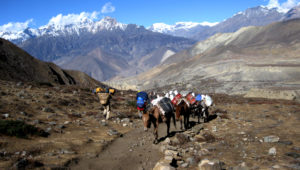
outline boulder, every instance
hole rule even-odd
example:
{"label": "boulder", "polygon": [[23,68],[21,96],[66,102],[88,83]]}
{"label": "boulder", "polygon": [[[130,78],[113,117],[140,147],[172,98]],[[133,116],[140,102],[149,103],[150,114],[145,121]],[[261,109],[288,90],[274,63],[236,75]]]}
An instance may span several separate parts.
{"label": "boulder", "polygon": [[168,164],[170,163],[162,162],[158,162],[153,169],[154,170],[175,170],[175,168],[170,165]]}
{"label": "boulder", "polygon": [[264,137],[263,141],[264,139],[264,142],[270,143],[274,143],[279,141],[279,137],[274,135],[269,136]]}
{"label": "boulder", "polygon": [[220,161],[212,161],[205,159],[201,161],[198,165],[198,170],[222,170],[221,166],[219,162]]}
{"label": "boulder", "polygon": [[273,147],[269,149],[268,154],[274,156],[276,155],[276,149],[277,148]]}

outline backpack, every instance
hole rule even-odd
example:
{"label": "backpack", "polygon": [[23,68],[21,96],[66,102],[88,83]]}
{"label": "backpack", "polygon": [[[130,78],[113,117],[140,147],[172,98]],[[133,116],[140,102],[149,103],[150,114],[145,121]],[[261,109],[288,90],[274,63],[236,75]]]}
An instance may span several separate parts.
{"label": "backpack", "polygon": [[143,98],[142,97],[138,97],[137,100],[137,104],[136,102],[137,107],[142,108],[145,106],[145,102]]}
{"label": "backpack", "polygon": [[139,97],[140,97],[146,101],[148,100],[148,94],[146,92],[142,91],[142,92],[137,93],[137,100],[138,98]]}
{"label": "backpack", "polygon": [[108,102],[110,96],[109,93],[97,93],[99,99],[101,104],[104,105],[106,105]]}
{"label": "backpack", "polygon": [[99,93],[104,91],[104,89],[100,87],[99,87],[97,88],[96,89],[96,93]]}
{"label": "backpack", "polygon": [[201,101],[202,99],[201,93],[200,95],[199,93],[196,97],[196,101]]}

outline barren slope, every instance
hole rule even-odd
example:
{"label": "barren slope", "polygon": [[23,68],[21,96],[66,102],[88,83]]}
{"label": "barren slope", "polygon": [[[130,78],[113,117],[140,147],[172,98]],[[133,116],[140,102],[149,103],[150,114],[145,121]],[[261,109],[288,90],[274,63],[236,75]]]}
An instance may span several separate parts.
{"label": "barren slope", "polygon": [[[268,89],[273,88],[284,90],[299,90],[300,86],[300,47],[300,19],[276,23],[263,27],[249,27],[243,28],[234,33],[218,34],[205,41],[200,42],[190,49],[176,54],[168,58],[163,64],[137,76],[121,81],[123,83],[125,82],[130,85],[134,84],[138,88],[143,88],[147,89],[159,86],[171,85],[171,88],[179,87],[200,90],[206,92],[237,93],[245,93],[253,88],[264,88]],[[119,83],[116,81],[110,84],[118,86]]]}
{"label": "barren slope", "polygon": [[8,41],[0,38],[0,75],[1,73],[0,79],[4,80],[29,82],[44,83],[56,84],[65,85],[78,85],[86,87],[93,87],[101,84],[101,83],[93,79],[84,73],[77,71],[64,70],[52,63],[43,62],[34,58],[27,53]]}

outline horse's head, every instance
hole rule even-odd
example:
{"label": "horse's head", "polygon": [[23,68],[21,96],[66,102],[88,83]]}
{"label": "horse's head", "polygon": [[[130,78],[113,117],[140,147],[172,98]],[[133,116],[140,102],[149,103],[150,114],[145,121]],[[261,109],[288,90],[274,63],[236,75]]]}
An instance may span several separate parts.
{"label": "horse's head", "polygon": [[150,113],[151,115],[154,111],[154,108],[149,108],[151,109],[147,109],[147,111],[143,113],[142,119],[143,121],[144,127],[144,131],[145,131],[149,130],[147,129],[150,128],[150,122],[151,124],[150,119]]}

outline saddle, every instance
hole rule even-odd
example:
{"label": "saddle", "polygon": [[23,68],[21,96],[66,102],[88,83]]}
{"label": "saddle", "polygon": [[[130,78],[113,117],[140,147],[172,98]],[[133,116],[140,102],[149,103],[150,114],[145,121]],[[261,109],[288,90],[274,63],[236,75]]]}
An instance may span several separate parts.
{"label": "saddle", "polygon": [[178,105],[183,102],[185,102],[189,108],[190,106],[190,104],[186,98],[182,98],[178,101],[177,105]]}

